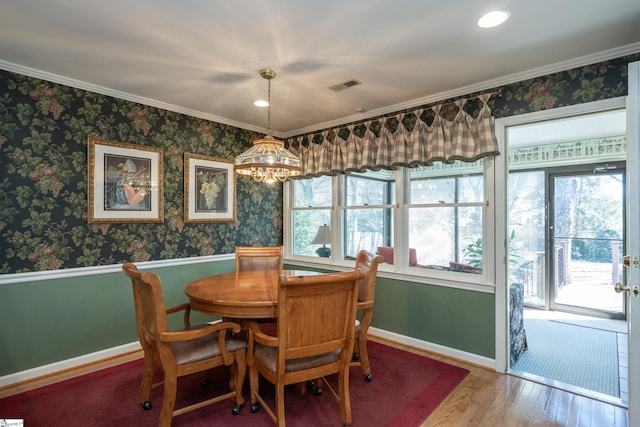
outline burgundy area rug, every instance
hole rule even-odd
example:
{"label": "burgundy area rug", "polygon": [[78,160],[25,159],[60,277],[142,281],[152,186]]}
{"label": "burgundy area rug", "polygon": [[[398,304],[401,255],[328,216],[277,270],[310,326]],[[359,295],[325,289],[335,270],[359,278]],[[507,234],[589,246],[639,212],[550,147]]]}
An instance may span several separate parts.
{"label": "burgundy area rug", "polygon": [[[22,418],[26,427],[48,426],[82,427],[93,426],[157,426],[162,401],[162,388],[153,389],[151,394],[152,408],[146,411],[138,404],[138,394],[142,372],[142,361],[138,360],[9,397],[0,400],[0,418]],[[399,426],[408,427],[419,426],[464,378],[470,371],[371,341],[368,348],[374,381],[366,382],[359,367],[352,367],[350,373],[350,392],[354,427]],[[340,425],[339,405],[328,390],[320,396],[309,393],[300,396],[292,386],[286,389],[285,398],[287,426],[333,426]],[[225,401],[173,418],[173,426],[221,426],[238,427],[269,426],[274,424],[263,409],[252,415],[249,409],[247,381],[244,389],[245,403],[239,415],[232,415],[233,402]],[[179,379],[177,408],[225,389],[229,373],[224,369],[216,369],[207,387],[201,385],[202,373]],[[273,404],[273,386],[265,380],[260,380],[261,392]],[[326,380],[336,383],[334,376]]]}

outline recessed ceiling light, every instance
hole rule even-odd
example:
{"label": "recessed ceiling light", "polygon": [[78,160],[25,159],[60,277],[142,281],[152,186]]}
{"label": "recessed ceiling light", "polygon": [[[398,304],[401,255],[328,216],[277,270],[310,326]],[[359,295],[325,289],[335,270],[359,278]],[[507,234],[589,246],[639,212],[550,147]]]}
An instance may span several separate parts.
{"label": "recessed ceiling light", "polygon": [[258,107],[268,107],[269,105],[268,101],[264,100],[255,100],[253,104]]}
{"label": "recessed ceiling light", "polygon": [[490,28],[495,27],[503,23],[510,17],[510,13],[507,11],[494,11],[488,13],[484,15],[478,20],[477,25],[482,28]]}

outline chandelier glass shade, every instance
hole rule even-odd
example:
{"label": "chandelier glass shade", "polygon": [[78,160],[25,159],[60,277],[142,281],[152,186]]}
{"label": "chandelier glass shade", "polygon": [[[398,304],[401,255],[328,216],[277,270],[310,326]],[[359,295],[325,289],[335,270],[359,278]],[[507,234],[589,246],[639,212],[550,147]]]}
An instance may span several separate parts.
{"label": "chandelier glass shade", "polygon": [[264,69],[259,72],[262,77],[268,80],[268,123],[267,134],[264,138],[260,138],[253,141],[253,147],[236,157],[234,169],[239,175],[251,176],[256,182],[284,182],[287,178],[300,175],[301,171],[300,162],[299,158],[285,148],[283,142],[274,138],[270,133],[270,109],[271,81],[275,76],[275,71]]}
{"label": "chandelier glass shade", "polygon": [[235,160],[235,170],[238,174],[243,175],[252,176],[255,181],[262,182],[273,182],[277,181],[284,182],[287,178],[300,175],[300,161],[297,157],[284,147],[283,142],[268,135],[264,138],[253,140],[254,146],[240,155]]}

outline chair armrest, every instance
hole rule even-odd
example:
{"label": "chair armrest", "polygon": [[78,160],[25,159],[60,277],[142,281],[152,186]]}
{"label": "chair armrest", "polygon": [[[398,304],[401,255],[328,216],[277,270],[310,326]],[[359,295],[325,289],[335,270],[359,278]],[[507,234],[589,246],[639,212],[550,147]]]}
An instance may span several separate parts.
{"label": "chair armrest", "polygon": [[239,324],[232,322],[220,322],[213,324],[209,324],[205,326],[194,329],[191,329],[179,331],[173,331],[163,332],[159,334],[161,342],[171,342],[191,340],[203,337],[216,331],[225,330],[230,330],[235,333],[240,333],[241,327]]}
{"label": "chair armrest", "polygon": [[278,347],[278,337],[273,336],[265,333],[259,328],[259,324],[256,322],[247,322],[247,325],[249,333],[250,342],[255,340],[257,342],[263,345],[273,347]]}
{"label": "chair armrest", "polygon": [[159,334],[160,341],[169,343],[174,342],[197,339],[218,331],[221,331],[218,335],[218,343],[223,360],[225,365],[229,365],[233,363],[234,357],[228,350],[226,346],[226,330],[230,330],[235,333],[239,333],[242,327],[238,324],[233,322],[219,322],[214,324],[204,326],[200,328],[171,332],[163,332]]}
{"label": "chair armrest", "polygon": [[190,316],[191,308],[190,304],[186,303],[184,303],[179,305],[170,307],[166,307],[165,310],[166,314],[170,314],[185,310],[184,311],[184,320],[183,318],[185,328],[189,327],[191,326],[190,321]]}
{"label": "chair armrest", "polygon": [[254,366],[254,347],[255,341],[263,345],[271,347],[278,347],[278,338],[264,333],[261,330],[258,323],[254,321],[250,321],[245,324],[247,328],[248,334],[247,364],[249,366]]}

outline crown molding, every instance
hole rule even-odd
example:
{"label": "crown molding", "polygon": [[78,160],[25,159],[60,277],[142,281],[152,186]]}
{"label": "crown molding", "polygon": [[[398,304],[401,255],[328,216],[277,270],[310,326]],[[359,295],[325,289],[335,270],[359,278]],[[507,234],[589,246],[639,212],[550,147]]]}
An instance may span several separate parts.
{"label": "crown molding", "polygon": [[106,87],[66,77],[41,70],[23,66],[5,61],[0,60],[0,69],[56,83],[129,101],[170,111],[211,121],[243,129],[264,133],[264,127],[259,127],[244,123],[186,108],[149,98],[111,89]]}
{"label": "crown molding", "polygon": [[[475,84],[470,85],[374,110],[368,111],[366,115],[357,114],[299,129],[287,132],[272,132],[275,137],[286,138],[341,126],[346,124],[392,113],[440,101],[490,89],[529,79],[595,63],[613,59],[640,52],[640,42],[568,60],[522,72],[509,75]],[[129,101],[207,120],[260,133],[264,133],[264,128],[244,123],[159,101],[151,98],[143,97],[78,80],[69,78],[48,72],[0,60],[0,69],[25,75]]]}
{"label": "crown molding", "polygon": [[487,90],[538,77],[621,57],[640,52],[640,42],[597,53],[533,69],[523,72],[517,73],[451,90],[374,110],[367,111],[366,115],[358,114],[296,130],[285,133],[279,137],[286,138],[341,126],[354,122],[361,122],[371,118],[390,114],[396,112],[457,97]]}

